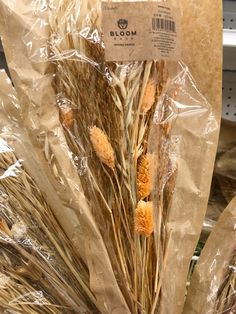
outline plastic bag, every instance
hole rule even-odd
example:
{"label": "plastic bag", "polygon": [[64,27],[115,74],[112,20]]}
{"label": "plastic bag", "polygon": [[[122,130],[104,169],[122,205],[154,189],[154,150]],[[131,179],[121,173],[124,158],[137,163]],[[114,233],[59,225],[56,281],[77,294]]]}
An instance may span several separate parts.
{"label": "plastic bag", "polygon": [[[215,58],[219,65],[220,49],[212,59],[212,55],[200,53],[198,44],[193,55],[189,56],[189,46],[197,45],[194,35],[202,30],[207,49],[210,43],[207,39],[209,29],[215,37],[211,44],[220,46],[219,33],[213,31],[213,21],[220,19],[218,3],[211,4],[204,2],[205,12],[209,12],[207,6],[211,7],[211,18],[202,11],[201,6],[189,5],[189,1],[181,5],[183,14],[183,32],[184,38],[183,51],[184,61],[190,66],[197,78],[197,87],[187,66],[182,62],[146,61],[119,62],[107,63],[104,59],[104,48],[100,34],[100,2],[54,1],[49,5],[36,1],[19,1],[10,3],[1,0],[1,20],[11,16],[7,25],[3,23],[3,41],[12,77],[18,93],[23,118],[20,124],[27,128],[31,142],[39,154],[37,160],[47,168],[46,174],[53,186],[57,186],[64,204],[72,205],[80,224],[66,229],[68,234],[73,231],[72,243],[79,251],[88,268],[91,291],[95,294],[101,313],[137,313],[141,311],[148,313],[180,313],[183,305],[188,267],[199,235],[206,207],[219,127],[218,128],[220,94],[212,107],[199,91],[199,87],[213,104],[213,92],[220,82],[220,68],[216,71],[211,60],[208,70],[216,76],[214,88],[205,77],[204,63]],[[193,17],[200,10],[201,16],[197,25]],[[186,34],[188,28],[192,29],[191,34]],[[195,67],[201,59],[202,66]],[[14,54],[16,42],[18,54]],[[154,169],[150,175],[149,168]],[[7,36],[9,30],[11,37]]]}
{"label": "plastic bag", "polygon": [[221,128],[218,150],[215,167],[215,174],[218,180],[220,186],[221,192],[226,201],[229,203],[233,198],[236,194],[236,178],[235,173],[236,169],[235,165],[236,147],[236,142],[234,136],[236,129],[235,124],[228,121],[222,121]]}
{"label": "plastic bag", "polygon": [[200,240],[204,244],[210,233],[214,227],[220,216],[223,211],[227,205],[228,204],[222,193],[220,184],[222,180],[219,180],[218,176],[214,175],[213,176],[211,187],[210,198],[209,196],[208,206],[203,226],[201,235]]}
{"label": "plastic bag", "polygon": [[[234,136],[236,130],[235,125],[231,122],[223,120],[221,124],[221,129],[218,148],[212,184],[207,213],[206,214],[206,219],[201,238],[201,240],[205,240],[211,231],[214,226],[215,222],[217,222],[220,215],[236,194],[236,182],[234,173],[235,163],[234,159],[236,143]],[[209,219],[214,223],[209,225]]]}
{"label": "plastic bag", "polygon": [[[53,189],[47,183],[47,178],[43,172],[42,166],[33,161],[29,161],[34,155],[34,149],[31,145],[26,131],[20,128],[14,120],[14,109],[16,114],[19,108],[16,94],[9,80],[4,72],[0,72],[0,194],[0,249],[1,253],[0,270],[0,284],[1,288],[0,301],[3,310],[13,310],[26,313],[83,313],[88,312],[97,313],[96,300],[90,290],[85,287],[89,285],[88,272],[79,253],[72,249],[71,241],[65,234],[56,218],[44,192],[38,187],[46,184],[48,189]],[[62,209],[64,205],[57,201],[56,191],[53,202]],[[32,163],[36,167],[32,173],[31,169]],[[68,218],[64,217],[65,224]],[[35,181],[41,182],[39,186]],[[33,172],[34,177],[30,176]],[[28,152],[25,147],[29,148]]]}
{"label": "plastic bag", "polygon": [[234,198],[222,214],[218,222],[209,237],[199,259],[191,280],[184,311],[187,314],[208,314],[233,313],[235,309],[235,234],[236,212],[236,198]]}

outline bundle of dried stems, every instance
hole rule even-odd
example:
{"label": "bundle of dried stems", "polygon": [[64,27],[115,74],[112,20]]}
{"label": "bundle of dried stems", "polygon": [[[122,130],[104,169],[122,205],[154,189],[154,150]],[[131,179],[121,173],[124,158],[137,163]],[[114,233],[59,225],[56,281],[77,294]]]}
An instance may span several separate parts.
{"label": "bundle of dried stems", "polygon": [[[161,288],[162,274],[168,249],[168,237],[164,227],[173,184],[168,188],[164,188],[175,171],[169,157],[169,140],[171,129],[171,123],[164,123],[169,113],[170,103],[176,95],[176,86],[163,98],[163,91],[168,92],[168,76],[166,64],[162,61],[155,61],[120,63],[110,63],[108,68],[105,61],[103,48],[101,43],[100,24],[101,12],[95,1],[84,1],[82,6],[75,0],[71,1],[63,0],[52,8],[50,19],[51,34],[50,49],[50,59],[54,62],[55,68],[54,84],[60,119],[69,145],[80,172],[83,189],[101,232],[120,288],[132,313],[155,313]],[[156,105],[159,100],[162,105],[156,115],[157,125],[153,136],[159,135],[158,153],[148,146]],[[158,211],[153,214],[152,191],[158,203]],[[158,214],[158,226],[152,219]],[[88,24],[84,25],[83,17],[87,15]],[[96,31],[96,43],[92,40]],[[155,241],[153,234],[154,227],[156,231]],[[158,189],[153,190],[153,183]],[[90,12],[91,7],[97,8]],[[78,36],[78,29],[82,30]],[[79,9],[80,16],[76,15]]]}
{"label": "bundle of dried stems", "polygon": [[[186,66],[181,63],[158,61],[105,62],[101,25],[101,0],[89,0],[15,1],[13,6],[7,0],[0,0],[1,7],[0,22],[4,29],[4,39],[12,77],[18,94],[5,86],[6,90],[0,108],[2,133],[18,135],[11,141],[15,151],[3,151],[3,173],[0,184],[8,200],[7,211],[3,210],[1,245],[6,252],[4,258],[11,266],[9,274],[3,267],[2,275],[10,277],[20,269],[21,274],[19,290],[44,291],[45,311],[100,313],[104,314],[117,313],[127,314],[132,313],[182,313],[188,265],[199,234],[208,192],[208,175],[212,169],[218,127],[214,112],[196,86]],[[38,311],[30,302],[21,302],[19,306],[32,306],[21,311]],[[30,241],[31,247],[25,247],[24,237]],[[13,164],[15,176],[8,172]],[[194,143],[195,147],[192,153],[188,147]],[[18,236],[19,225],[24,232]],[[11,256],[12,252],[17,258],[17,264]],[[19,42],[19,53],[14,53]],[[23,160],[24,164],[13,155],[15,154]],[[5,103],[10,96],[10,105]],[[39,171],[34,169],[38,162]]]}
{"label": "bundle of dried stems", "polygon": [[82,313],[87,311],[93,313],[98,312],[95,299],[89,288],[89,280],[86,267],[72,247],[69,239],[67,238],[52,212],[44,196],[34,181],[24,169],[24,162],[16,157],[14,150],[10,148],[5,140],[1,139],[0,162],[0,249],[1,253],[0,264],[0,303],[3,308],[15,310],[25,313]]}

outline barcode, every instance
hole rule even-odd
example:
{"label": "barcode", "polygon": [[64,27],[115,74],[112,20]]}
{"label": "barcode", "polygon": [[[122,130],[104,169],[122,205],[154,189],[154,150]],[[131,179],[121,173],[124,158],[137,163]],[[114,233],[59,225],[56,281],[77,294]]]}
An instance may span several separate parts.
{"label": "barcode", "polygon": [[170,20],[163,19],[159,18],[153,18],[152,21],[152,30],[162,30],[170,32],[176,32],[176,26],[174,21]]}

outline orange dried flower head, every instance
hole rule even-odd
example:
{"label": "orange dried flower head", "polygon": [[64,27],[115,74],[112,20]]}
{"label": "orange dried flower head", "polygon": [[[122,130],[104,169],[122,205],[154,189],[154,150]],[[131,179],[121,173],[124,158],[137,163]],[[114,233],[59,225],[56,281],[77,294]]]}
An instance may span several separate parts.
{"label": "orange dried flower head", "polygon": [[152,160],[151,161],[152,157],[151,154],[146,154],[141,157],[138,167],[137,180],[137,185],[138,195],[140,198],[144,198],[149,196],[151,192],[152,186],[151,166]]}
{"label": "orange dried flower head", "polygon": [[142,113],[146,113],[150,110],[153,105],[155,101],[156,89],[156,83],[154,79],[149,79],[148,84],[147,82],[146,90],[145,90],[143,98],[141,107],[141,111]]}
{"label": "orange dried flower head", "polygon": [[145,236],[148,237],[152,234],[154,230],[153,219],[153,206],[152,202],[146,202],[141,200],[139,202],[135,212],[135,231],[140,234]]}
{"label": "orange dried flower head", "polygon": [[61,107],[60,110],[60,120],[63,125],[67,128],[71,128],[73,125],[74,120],[73,111],[71,108],[65,108]]}
{"label": "orange dried flower head", "polygon": [[101,162],[105,164],[112,169],[114,169],[115,165],[115,160],[114,151],[110,143],[106,134],[99,128],[95,126],[91,128],[90,129],[90,139],[91,141],[96,154],[101,161]]}

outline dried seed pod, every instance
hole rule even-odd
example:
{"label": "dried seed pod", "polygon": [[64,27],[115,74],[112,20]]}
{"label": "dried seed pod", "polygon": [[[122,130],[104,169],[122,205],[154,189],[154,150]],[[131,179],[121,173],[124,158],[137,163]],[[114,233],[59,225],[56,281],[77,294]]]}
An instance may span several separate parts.
{"label": "dried seed pod", "polygon": [[12,237],[15,239],[13,240],[19,241],[23,239],[26,235],[27,233],[27,229],[26,225],[22,222],[17,222],[19,223],[15,223],[12,227],[11,229]]}
{"label": "dried seed pod", "polygon": [[141,111],[142,113],[146,113],[150,110],[153,105],[155,101],[156,89],[156,83],[154,79],[149,79],[149,80],[146,87],[143,98],[141,107]]}
{"label": "dried seed pod", "polygon": [[152,202],[139,201],[138,205],[135,212],[135,231],[140,234],[145,236],[148,237],[151,235],[154,230],[153,219],[153,206]]}
{"label": "dried seed pod", "polygon": [[115,158],[114,151],[110,143],[106,134],[99,128],[95,126],[91,128],[90,129],[90,139],[91,141],[96,154],[101,161],[101,162],[105,164],[112,169],[114,169],[115,165]]}
{"label": "dried seed pod", "polygon": [[65,108],[61,107],[60,110],[60,120],[63,125],[67,128],[71,128],[73,125],[74,119],[73,110],[70,108]]}
{"label": "dried seed pod", "polygon": [[151,192],[152,186],[151,166],[151,161],[152,157],[151,154],[146,154],[141,157],[138,167],[137,179],[137,183],[138,195],[140,198],[144,198],[149,196]]}

